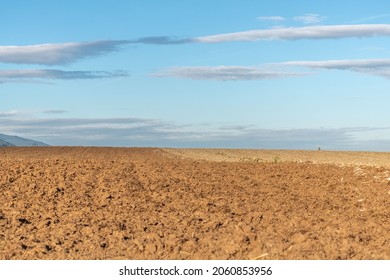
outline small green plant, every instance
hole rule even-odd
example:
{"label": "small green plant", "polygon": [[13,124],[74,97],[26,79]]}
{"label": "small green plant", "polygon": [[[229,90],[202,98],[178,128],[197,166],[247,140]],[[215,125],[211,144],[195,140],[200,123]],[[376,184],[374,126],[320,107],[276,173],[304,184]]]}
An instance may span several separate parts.
{"label": "small green plant", "polygon": [[274,163],[276,163],[280,161],[280,158],[277,156],[276,155],[273,159]]}

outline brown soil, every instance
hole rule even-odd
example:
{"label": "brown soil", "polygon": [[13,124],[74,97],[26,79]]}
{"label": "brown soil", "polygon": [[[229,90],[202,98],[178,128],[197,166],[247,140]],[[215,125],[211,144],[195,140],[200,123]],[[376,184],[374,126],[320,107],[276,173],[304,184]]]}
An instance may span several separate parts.
{"label": "brown soil", "polygon": [[0,259],[378,259],[390,259],[390,176],[389,153],[351,153],[315,151],[187,150],[140,148],[124,148],[41,147],[37,148],[0,148]]}

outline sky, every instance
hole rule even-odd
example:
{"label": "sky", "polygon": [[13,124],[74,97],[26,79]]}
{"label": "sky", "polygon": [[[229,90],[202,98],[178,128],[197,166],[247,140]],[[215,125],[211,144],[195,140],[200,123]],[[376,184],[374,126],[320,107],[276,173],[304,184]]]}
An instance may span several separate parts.
{"label": "sky", "polygon": [[15,135],[62,146],[107,146],[287,149],[390,151],[390,2],[383,0],[326,1],[194,0],[82,0],[53,1],[47,0],[15,0],[0,2],[0,133]]}

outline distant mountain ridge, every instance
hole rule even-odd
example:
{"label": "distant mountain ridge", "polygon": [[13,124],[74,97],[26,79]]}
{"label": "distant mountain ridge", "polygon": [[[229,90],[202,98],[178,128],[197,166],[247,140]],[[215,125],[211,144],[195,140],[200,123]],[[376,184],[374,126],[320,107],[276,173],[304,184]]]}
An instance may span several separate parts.
{"label": "distant mountain ridge", "polygon": [[25,138],[3,134],[0,133],[0,146],[49,146],[48,144],[41,142]]}
{"label": "distant mountain ridge", "polygon": [[5,146],[15,146],[10,143],[6,141],[0,139],[0,147]]}

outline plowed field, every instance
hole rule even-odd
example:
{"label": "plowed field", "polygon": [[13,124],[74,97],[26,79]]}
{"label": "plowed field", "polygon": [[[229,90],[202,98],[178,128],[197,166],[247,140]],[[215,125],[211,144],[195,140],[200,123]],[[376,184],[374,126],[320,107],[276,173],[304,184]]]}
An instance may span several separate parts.
{"label": "plowed field", "polygon": [[0,259],[277,259],[390,259],[390,155],[385,153],[353,153],[312,151],[188,150],[137,148],[40,147],[36,148],[0,148]]}

